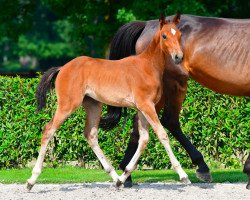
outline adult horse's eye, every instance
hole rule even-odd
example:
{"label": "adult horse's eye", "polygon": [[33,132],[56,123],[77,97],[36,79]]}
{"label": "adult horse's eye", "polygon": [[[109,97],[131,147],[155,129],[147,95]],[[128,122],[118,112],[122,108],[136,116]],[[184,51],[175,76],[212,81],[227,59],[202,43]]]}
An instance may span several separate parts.
{"label": "adult horse's eye", "polygon": [[165,34],[162,34],[162,38],[165,40],[167,37]]}

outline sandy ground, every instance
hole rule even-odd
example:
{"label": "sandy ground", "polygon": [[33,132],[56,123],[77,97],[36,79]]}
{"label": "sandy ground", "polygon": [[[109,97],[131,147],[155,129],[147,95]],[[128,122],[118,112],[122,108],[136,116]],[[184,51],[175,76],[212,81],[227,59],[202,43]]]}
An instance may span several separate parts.
{"label": "sandy ground", "polygon": [[250,200],[250,190],[245,189],[246,183],[232,183],[214,184],[212,183],[208,184],[204,183],[185,185],[177,183],[145,183],[133,186],[131,189],[125,188],[116,189],[111,183],[84,183],[82,184],[39,184],[35,185],[31,192],[27,192],[24,184],[0,184],[0,200],[20,200],[24,199],[35,200],[74,200],[78,199],[99,200],[116,200],[120,199],[133,200],[141,199],[152,200],[180,200],[188,199],[199,200]]}

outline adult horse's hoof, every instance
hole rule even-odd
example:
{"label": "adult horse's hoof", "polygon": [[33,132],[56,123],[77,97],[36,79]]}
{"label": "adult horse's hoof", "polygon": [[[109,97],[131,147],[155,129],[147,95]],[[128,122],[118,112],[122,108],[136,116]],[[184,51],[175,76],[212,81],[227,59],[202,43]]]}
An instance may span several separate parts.
{"label": "adult horse's hoof", "polygon": [[125,181],[124,183],[124,187],[127,188],[131,188],[133,185],[132,177],[130,175]]}
{"label": "adult horse's hoof", "polygon": [[29,193],[31,189],[32,189],[34,185],[33,185],[28,182],[27,183],[26,187]]}
{"label": "adult horse's hoof", "polygon": [[250,181],[249,181],[246,187],[246,189],[250,190]]}
{"label": "adult horse's hoof", "polygon": [[211,172],[200,172],[196,170],[196,177],[200,180],[204,182],[208,182],[208,183],[212,182],[212,177],[210,173]]}
{"label": "adult horse's hoof", "polygon": [[186,184],[191,184],[191,182],[187,176],[186,178],[182,178],[180,181],[181,183]]}
{"label": "adult horse's hoof", "polygon": [[124,183],[124,188],[131,188],[133,185],[132,181],[130,180],[126,180]]}

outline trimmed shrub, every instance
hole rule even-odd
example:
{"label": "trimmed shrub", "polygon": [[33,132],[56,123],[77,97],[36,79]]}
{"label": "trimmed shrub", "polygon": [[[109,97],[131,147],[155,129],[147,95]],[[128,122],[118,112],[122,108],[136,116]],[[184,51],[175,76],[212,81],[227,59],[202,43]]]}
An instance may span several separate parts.
{"label": "trimmed shrub", "polygon": [[[245,159],[250,148],[250,134],[249,130],[250,124],[250,102],[248,98],[220,95],[202,87],[193,81],[189,81],[189,85],[188,94],[184,103],[181,115],[181,126],[183,131],[192,142],[204,156],[209,165],[213,167],[219,167],[236,168],[240,167]],[[40,146],[41,134],[44,126],[50,119],[56,108],[56,99],[54,90],[48,95],[47,108],[37,114],[36,107],[35,92],[39,79],[23,79],[18,77],[12,78],[0,76],[0,168],[5,168],[26,166],[28,162],[37,157]],[[84,138],[83,133],[85,122],[85,112],[80,108],[66,120],[57,132],[54,138],[51,142],[46,157],[46,162],[54,166],[69,161],[73,161],[77,160],[86,166],[93,164],[99,166],[97,159]],[[132,120],[136,111],[129,108],[127,124],[122,128],[123,121],[122,119],[118,127],[111,131],[99,130],[99,143],[104,152],[116,168],[119,164],[122,159],[129,139],[129,134],[132,128]],[[139,167],[151,167],[155,169],[168,168],[170,167],[169,159],[164,149],[151,130],[150,133],[150,141],[145,152],[142,156],[139,163]],[[192,166],[191,160],[177,141],[171,136],[171,144],[176,156],[180,161],[183,167],[188,168]],[[102,113],[106,112],[105,105]]]}

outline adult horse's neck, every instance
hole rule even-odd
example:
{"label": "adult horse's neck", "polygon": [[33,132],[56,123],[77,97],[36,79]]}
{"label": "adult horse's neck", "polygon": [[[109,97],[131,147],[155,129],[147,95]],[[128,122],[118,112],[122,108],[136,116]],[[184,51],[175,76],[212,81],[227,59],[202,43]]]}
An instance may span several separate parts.
{"label": "adult horse's neck", "polygon": [[151,66],[149,67],[153,67],[161,73],[163,73],[165,69],[166,60],[167,56],[163,51],[160,46],[160,33],[161,32],[157,31],[152,40],[148,46],[139,56],[148,59],[150,63],[151,61]]}

